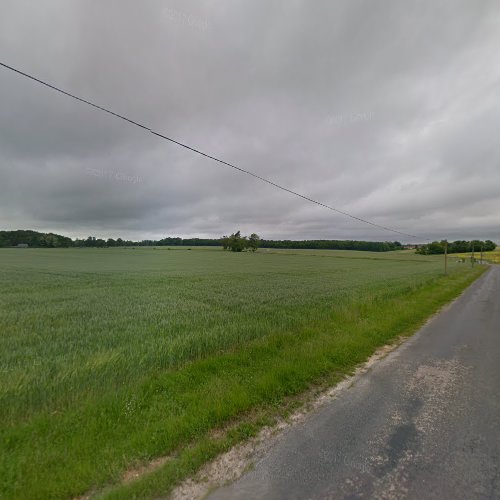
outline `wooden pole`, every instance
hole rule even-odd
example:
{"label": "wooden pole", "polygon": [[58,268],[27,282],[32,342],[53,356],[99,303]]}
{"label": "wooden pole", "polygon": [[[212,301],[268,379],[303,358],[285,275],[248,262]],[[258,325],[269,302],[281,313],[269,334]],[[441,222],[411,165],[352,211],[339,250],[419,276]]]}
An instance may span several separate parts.
{"label": "wooden pole", "polygon": [[480,259],[480,263],[483,264],[483,246],[481,246],[481,252]]}
{"label": "wooden pole", "polygon": [[445,240],[444,245],[444,255],[445,263],[444,261],[445,269],[445,275],[449,274],[448,273],[447,269],[448,259],[448,244],[447,240]]}
{"label": "wooden pole", "polygon": [[472,247],[471,262],[471,266],[474,267],[474,245],[472,242]]}

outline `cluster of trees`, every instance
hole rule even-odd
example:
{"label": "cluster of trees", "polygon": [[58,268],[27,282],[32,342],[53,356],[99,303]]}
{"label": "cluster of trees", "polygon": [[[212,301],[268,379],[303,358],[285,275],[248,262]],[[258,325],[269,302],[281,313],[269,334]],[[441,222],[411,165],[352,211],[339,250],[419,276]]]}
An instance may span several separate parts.
{"label": "cluster of trees", "polygon": [[241,235],[240,230],[235,233],[231,234],[231,236],[223,236],[220,241],[222,245],[224,250],[229,250],[235,252],[241,252],[247,250],[255,252],[261,244],[261,239],[256,233],[252,233],[249,237]]}
{"label": "cluster of trees", "polygon": [[16,246],[20,244],[26,244],[30,246],[37,247],[53,248],[62,247],[69,247],[73,246],[73,242],[71,238],[51,233],[42,233],[30,230],[17,230],[13,231],[0,231],[0,247],[7,247]]}
{"label": "cluster of trees", "polygon": [[[483,241],[479,240],[466,241],[464,240],[459,240],[452,242],[448,242],[448,253],[465,253],[473,250],[478,251],[490,251],[495,250],[496,244],[490,240]],[[438,254],[444,254],[446,242],[444,241],[435,241],[425,245],[420,246],[416,249],[416,253],[425,255]]]}
{"label": "cluster of trees", "polygon": [[269,248],[292,249],[320,249],[343,250],[354,250],[380,252],[399,250],[403,247],[399,241],[389,242],[374,242],[366,241],[344,240],[304,240],[300,241],[286,240],[262,240],[262,248]]}

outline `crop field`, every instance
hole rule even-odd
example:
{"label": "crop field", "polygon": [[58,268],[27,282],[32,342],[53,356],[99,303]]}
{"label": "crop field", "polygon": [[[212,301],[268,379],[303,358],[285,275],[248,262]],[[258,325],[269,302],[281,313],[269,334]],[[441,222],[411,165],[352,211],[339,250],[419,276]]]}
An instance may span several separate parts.
{"label": "crop field", "polygon": [[[495,264],[500,264],[500,252],[498,249],[493,251],[483,252],[483,260]],[[471,259],[472,254],[470,253],[454,254],[454,256],[467,260]],[[476,251],[474,255],[475,259],[478,260],[480,259],[481,253]]]}
{"label": "crop field", "polygon": [[[68,498],[84,495],[114,498],[149,497],[167,493],[174,483],[198,468],[204,461],[256,431],[273,409],[315,384],[336,382],[380,346],[401,335],[413,332],[427,317],[469,285],[485,268],[451,261],[449,276],[443,276],[443,256],[422,256],[406,251],[382,253],[338,251],[259,250],[255,253],[229,253],[217,248],[160,248],[52,249],[0,249],[0,498]],[[160,457],[166,457],[154,471],[130,481],[130,472]],[[214,429],[233,429],[218,437]]]}

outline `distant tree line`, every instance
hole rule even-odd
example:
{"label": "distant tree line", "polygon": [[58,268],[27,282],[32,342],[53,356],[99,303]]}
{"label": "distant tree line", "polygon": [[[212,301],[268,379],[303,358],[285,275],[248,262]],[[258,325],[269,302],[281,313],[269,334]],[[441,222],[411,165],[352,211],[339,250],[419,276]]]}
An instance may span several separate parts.
{"label": "distant tree line", "polygon": [[[29,230],[16,230],[12,231],[0,231],[0,247],[10,247],[25,243],[31,247],[53,248],[76,247],[96,247],[100,248],[113,247],[142,246],[221,246],[226,249],[237,252],[247,250],[255,251],[259,247],[265,248],[288,249],[313,249],[352,250],[384,252],[402,249],[402,245],[399,241],[389,242],[379,242],[348,240],[270,240],[260,239],[258,235],[254,233],[249,236],[242,236],[240,231],[220,238],[192,238],[166,237],[159,240],[148,240],[136,241],[110,238],[104,239],[91,236],[85,239],[72,239],[68,237],[52,233],[45,233]],[[456,241],[448,243],[448,253],[463,253],[471,251],[473,244],[476,251],[487,251],[496,249],[496,244],[490,240],[483,241],[476,240],[472,241]],[[422,254],[433,254],[444,253],[444,242],[435,242],[419,246],[415,252]]]}
{"label": "distant tree line", "polygon": [[375,242],[348,240],[304,240],[300,241],[286,240],[261,240],[258,235],[254,233],[249,236],[242,236],[239,230],[231,235],[216,239],[206,238],[191,238],[169,237],[158,240],[148,240],[136,241],[110,238],[104,239],[91,236],[85,239],[73,239],[53,233],[45,233],[29,230],[16,230],[14,231],[0,231],[0,247],[16,246],[20,244],[27,244],[31,247],[45,247],[49,248],[66,247],[95,247],[99,248],[110,247],[145,246],[221,246],[226,249],[236,251],[250,250],[255,251],[258,247],[284,249],[330,249],[374,251],[381,252],[401,249],[402,245],[398,242]]}
{"label": "distant tree line", "polygon": [[380,252],[399,250],[403,247],[399,241],[389,242],[378,242],[347,240],[304,240],[300,241],[286,240],[262,240],[261,247],[266,248],[293,249],[319,249],[342,250],[354,250]]}
{"label": "distant tree line", "polygon": [[143,240],[142,244],[146,246],[221,246],[221,239],[195,238],[187,238],[171,237],[167,237],[160,240]]}
{"label": "distant tree line", "polygon": [[[479,240],[466,241],[464,240],[458,240],[453,242],[448,242],[448,253],[452,254],[455,253],[465,253],[470,252],[474,249],[476,251],[490,251],[495,250],[496,244],[490,240],[483,241]],[[425,255],[438,254],[444,254],[445,250],[445,241],[434,241],[434,242],[420,246],[416,249],[416,253]]]}
{"label": "distant tree line", "polygon": [[73,240],[68,237],[52,233],[45,233],[29,230],[15,230],[13,231],[0,231],[0,247],[9,247],[16,246],[20,244],[26,244],[30,247],[45,247],[49,248],[68,247],[96,247],[100,248],[109,247],[138,246],[222,246],[221,239],[188,238],[186,239],[169,237],[159,240],[148,240],[136,241],[110,238],[106,239],[98,238],[91,236],[85,239],[78,239]]}
{"label": "distant tree line", "polygon": [[80,247],[111,247],[144,246],[221,246],[220,240],[214,239],[210,239],[190,238],[186,239],[171,237],[158,240],[142,240],[140,241],[124,240],[120,238],[115,239],[109,238],[106,240],[97,238],[90,236],[86,239],[76,239],[73,246]]}

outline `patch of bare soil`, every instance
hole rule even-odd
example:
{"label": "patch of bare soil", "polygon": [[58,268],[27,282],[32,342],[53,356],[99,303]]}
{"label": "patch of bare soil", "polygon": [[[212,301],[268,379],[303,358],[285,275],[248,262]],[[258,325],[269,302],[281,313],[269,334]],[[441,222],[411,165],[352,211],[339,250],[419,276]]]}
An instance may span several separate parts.
{"label": "patch of bare soil", "polygon": [[122,478],[122,483],[127,484],[136,480],[142,476],[149,473],[153,472],[162,466],[173,458],[169,456],[163,456],[155,459],[147,464],[143,465],[127,470],[124,474]]}

